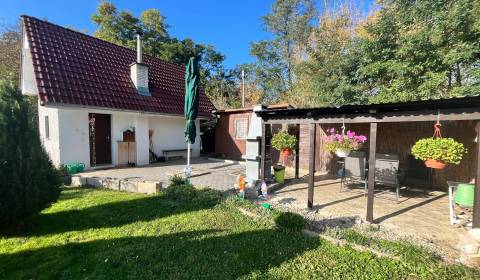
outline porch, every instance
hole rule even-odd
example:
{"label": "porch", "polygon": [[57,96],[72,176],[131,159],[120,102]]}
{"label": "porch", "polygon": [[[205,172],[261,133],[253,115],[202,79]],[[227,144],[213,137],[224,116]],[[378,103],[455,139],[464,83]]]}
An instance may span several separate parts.
{"label": "porch", "polygon": [[[457,246],[460,234],[464,233],[463,229],[450,225],[448,192],[436,190],[428,190],[412,187],[404,187],[399,203],[396,202],[394,193],[377,187],[378,194],[376,194],[373,209],[375,216],[374,223],[379,223],[384,232],[393,232],[397,236],[410,240],[415,239],[423,244],[430,243],[434,246],[436,251],[441,250],[444,257],[457,257]],[[273,207],[295,212],[304,215],[318,226],[322,227],[326,226],[330,227],[349,228],[362,224],[364,220],[368,198],[362,185],[353,186],[346,190],[341,191],[340,179],[328,174],[315,175],[313,200],[314,204],[312,208],[305,208],[305,202],[308,198],[308,175],[295,179],[287,180],[283,188],[277,190],[271,195],[270,202]],[[292,168],[288,173],[293,174]]]}
{"label": "porch", "polygon": [[[287,186],[286,192],[298,194],[299,199],[303,198],[303,208],[322,213],[331,207],[336,215],[345,214],[361,215],[366,221],[374,223],[391,223],[400,228],[404,226],[423,231],[426,227],[424,222],[415,225],[416,221],[431,219],[432,225],[445,223],[447,229],[450,222],[448,210],[448,202],[443,204],[444,208],[434,206],[449,198],[446,194],[439,194],[434,197],[424,196],[431,191],[411,192],[410,199],[397,204],[394,194],[386,203],[377,197],[378,189],[376,182],[378,153],[385,153],[380,149],[395,148],[396,155],[402,155],[405,149],[409,150],[411,146],[406,139],[411,139],[407,131],[397,131],[397,135],[393,136],[404,140],[401,151],[396,147],[384,147],[388,139],[380,138],[386,130],[392,130],[392,124],[420,124],[440,122],[470,122],[469,127],[460,129],[468,132],[464,142],[470,149],[468,162],[471,162],[468,169],[455,167],[454,173],[466,175],[459,181],[467,183],[475,181],[475,193],[472,224],[472,228],[480,228],[480,168],[479,162],[480,102],[480,97],[466,97],[454,99],[432,100],[402,103],[363,105],[349,105],[336,108],[316,108],[273,110],[263,110],[256,113],[262,118],[261,179],[268,181],[269,168],[273,163],[271,141],[273,126],[286,125],[297,126],[296,135],[300,139],[300,126],[308,127],[307,144],[309,148],[307,153],[297,148],[295,155],[295,168],[294,177],[299,179],[299,157],[308,157],[308,174],[305,179],[303,187]],[[348,193],[339,193],[340,186],[330,187],[334,191],[329,193],[329,181],[319,180],[317,162],[325,162],[325,166],[331,166],[335,158],[327,157],[325,153],[318,152],[321,147],[317,142],[325,125],[338,125],[341,124],[351,126],[360,124],[365,125],[368,133],[368,142],[364,147],[367,174],[363,179],[367,187],[353,197]],[[413,188],[400,192],[404,198]],[[432,227],[431,234],[439,230]]]}

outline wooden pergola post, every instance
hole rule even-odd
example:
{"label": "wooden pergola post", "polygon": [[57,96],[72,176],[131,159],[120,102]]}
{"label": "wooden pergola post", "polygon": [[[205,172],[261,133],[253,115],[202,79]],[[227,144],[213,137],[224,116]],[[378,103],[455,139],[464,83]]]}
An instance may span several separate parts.
{"label": "wooden pergola post", "polygon": [[474,202],[473,211],[473,215],[472,228],[480,228],[480,122],[478,122],[476,126],[476,133],[477,141],[476,145],[477,149],[476,154],[476,168],[475,185]]}
{"label": "wooden pergola post", "polygon": [[373,213],[374,197],[375,171],[376,149],[377,124],[378,123],[370,123],[369,150],[368,185],[367,207],[366,212],[366,220],[369,222],[373,222]]}
{"label": "wooden pergola post", "polygon": [[315,156],[316,150],[315,152],[316,132],[316,125],[315,123],[311,123],[309,128],[310,132],[310,146],[309,153],[310,151],[309,162],[309,169],[308,190],[308,196],[307,207],[312,209],[313,205],[314,188],[315,168]]}
{"label": "wooden pergola post", "polygon": [[298,123],[296,126],[297,130],[296,137],[297,141],[297,145],[295,151],[295,179],[298,179],[299,177],[299,159],[300,141],[300,126]]}

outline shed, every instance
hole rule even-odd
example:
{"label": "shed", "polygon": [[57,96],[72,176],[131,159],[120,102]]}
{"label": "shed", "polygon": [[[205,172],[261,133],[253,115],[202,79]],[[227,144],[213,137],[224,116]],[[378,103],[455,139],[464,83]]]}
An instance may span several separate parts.
{"label": "shed", "polygon": [[[253,112],[253,107],[246,107],[242,108],[218,110],[211,112],[217,116],[218,120],[216,127],[215,138],[215,153],[229,159],[237,160],[241,160],[246,151],[246,143],[247,135],[250,123],[251,115]],[[278,104],[266,107],[270,110],[286,109],[291,107],[287,104]]]}

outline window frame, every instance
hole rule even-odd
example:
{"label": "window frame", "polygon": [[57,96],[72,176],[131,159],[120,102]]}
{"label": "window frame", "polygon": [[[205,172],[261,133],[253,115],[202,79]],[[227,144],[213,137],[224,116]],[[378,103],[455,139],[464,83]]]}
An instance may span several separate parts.
{"label": "window frame", "polygon": [[49,121],[49,117],[50,116],[46,115],[44,117],[44,127],[45,139],[49,140],[50,138],[50,130]]}
{"label": "window frame", "polygon": [[[249,121],[247,117],[238,117],[234,119],[234,138],[237,140],[246,140],[248,136],[248,123]],[[244,124],[244,135],[240,135],[239,137],[238,130],[238,124],[239,122],[243,122]]]}

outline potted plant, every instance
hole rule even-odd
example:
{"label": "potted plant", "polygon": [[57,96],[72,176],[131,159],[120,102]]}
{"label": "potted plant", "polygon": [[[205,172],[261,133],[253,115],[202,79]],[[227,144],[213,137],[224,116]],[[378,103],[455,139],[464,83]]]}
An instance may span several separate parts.
{"label": "potted plant", "polygon": [[[272,138],[271,143],[273,147],[281,152],[281,155],[284,159],[289,156],[293,154],[293,150],[297,144],[297,140],[295,136],[290,134],[286,131],[281,131],[275,134],[274,134]],[[285,171],[285,167],[281,165],[276,165],[273,167],[274,171],[274,177],[276,182],[280,183],[284,183]]]}
{"label": "potted plant", "polygon": [[324,148],[326,151],[333,152],[339,157],[347,157],[352,150],[358,150],[365,141],[366,143],[367,137],[363,135],[358,135],[354,132],[349,130],[345,133],[340,133],[333,128],[329,128],[331,129],[327,129],[327,133],[324,139]]}
{"label": "potted plant", "polygon": [[271,143],[274,148],[280,151],[283,157],[287,157],[293,154],[293,150],[296,146],[297,144],[297,140],[295,136],[290,134],[286,131],[281,131],[277,133],[272,137]]}
{"label": "potted plant", "polygon": [[439,137],[435,138],[426,138],[418,140],[414,145],[411,150],[413,156],[418,159],[425,161],[425,166],[436,169],[441,169],[445,168],[446,164],[453,164],[458,165],[461,161],[466,152],[464,145],[451,138],[444,138]]}

